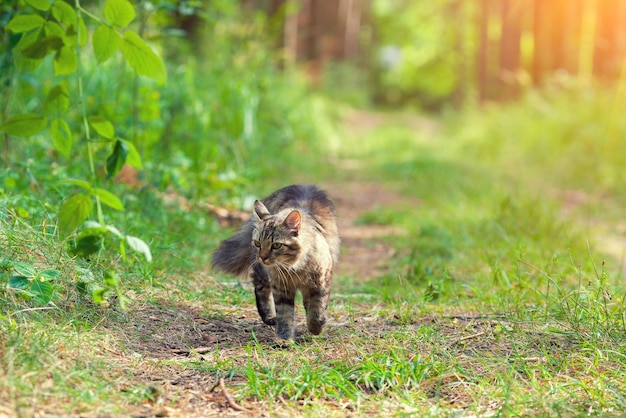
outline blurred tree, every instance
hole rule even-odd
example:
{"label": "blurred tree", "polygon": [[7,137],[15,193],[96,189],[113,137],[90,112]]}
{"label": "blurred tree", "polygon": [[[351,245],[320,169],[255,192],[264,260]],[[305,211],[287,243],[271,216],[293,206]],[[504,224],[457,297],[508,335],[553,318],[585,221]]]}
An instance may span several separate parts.
{"label": "blurred tree", "polygon": [[457,105],[463,103],[475,91],[479,101],[515,99],[522,91],[523,81],[528,74],[534,86],[540,86],[556,72],[566,72],[573,76],[594,74],[609,81],[618,78],[626,46],[626,3],[622,0],[434,0],[427,2],[399,0],[159,0],[155,3],[159,8],[168,10],[172,29],[181,31],[190,42],[193,55],[206,48],[212,27],[220,21],[244,14],[250,18],[263,20],[276,47],[280,52],[278,66],[300,65],[306,69],[313,83],[320,84],[323,78],[337,75],[327,70],[336,67],[335,63],[365,63],[371,81],[371,96],[387,104],[416,103],[429,107],[438,107],[450,101]]}
{"label": "blurred tree", "polygon": [[621,0],[603,0],[598,2],[596,28],[594,63],[594,74],[603,79],[613,79],[619,76],[621,64],[624,57],[624,18],[626,18],[626,4]]}
{"label": "blurred tree", "polygon": [[478,42],[476,58],[476,66],[478,90],[478,97],[481,102],[489,98],[488,88],[490,84],[489,60],[490,56],[489,33],[489,25],[492,6],[492,0],[479,0],[479,5],[477,13],[477,20]]}
{"label": "blurred tree", "polygon": [[501,87],[499,93],[499,98],[504,99],[511,99],[517,97],[519,93],[518,73],[520,70],[521,53],[520,46],[522,31],[522,24],[523,12],[521,3],[515,0],[501,0],[501,27],[499,69],[499,79]]}

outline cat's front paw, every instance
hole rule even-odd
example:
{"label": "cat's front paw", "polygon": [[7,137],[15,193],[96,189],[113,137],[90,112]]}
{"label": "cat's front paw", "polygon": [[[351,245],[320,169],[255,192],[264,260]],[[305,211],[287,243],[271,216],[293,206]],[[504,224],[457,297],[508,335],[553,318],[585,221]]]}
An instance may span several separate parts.
{"label": "cat's front paw", "polygon": [[294,340],[290,339],[285,339],[278,337],[277,336],[275,346],[278,348],[288,348],[294,346],[295,344]]}
{"label": "cat's front paw", "polygon": [[266,325],[275,326],[276,324],[276,317],[270,317],[268,318],[262,318],[262,320]]}
{"label": "cat's front paw", "polygon": [[322,331],[326,322],[326,318],[323,316],[321,316],[317,318],[308,318],[307,321],[307,327],[310,332],[314,335],[319,335]]}

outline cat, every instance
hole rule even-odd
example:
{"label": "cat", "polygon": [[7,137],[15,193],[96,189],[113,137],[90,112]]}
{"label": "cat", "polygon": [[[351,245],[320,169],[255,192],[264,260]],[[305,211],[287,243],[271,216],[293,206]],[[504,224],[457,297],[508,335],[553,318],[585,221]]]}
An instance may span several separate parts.
{"label": "cat", "polygon": [[253,212],[239,233],[223,241],[213,255],[212,262],[213,268],[236,275],[241,275],[250,271],[255,293],[257,310],[263,322],[276,327],[276,335],[278,343],[293,342],[295,335],[295,298],[297,290],[301,292],[306,313],[307,328],[314,335],[320,335],[326,322],[326,310],[330,294],[330,286],[333,272],[338,262],[340,242],[336,221],[334,205],[325,192],[312,185],[291,185],[278,190],[261,201],[255,201]]}

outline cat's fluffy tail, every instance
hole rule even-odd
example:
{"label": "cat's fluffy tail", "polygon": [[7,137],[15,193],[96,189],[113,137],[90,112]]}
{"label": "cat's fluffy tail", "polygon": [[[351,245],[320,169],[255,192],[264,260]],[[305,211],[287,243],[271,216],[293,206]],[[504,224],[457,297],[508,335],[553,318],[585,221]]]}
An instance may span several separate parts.
{"label": "cat's fluffy tail", "polygon": [[253,253],[251,244],[252,234],[252,227],[248,222],[241,231],[234,236],[223,241],[213,255],[212,262],[212,268],[220,270],[235,275],[242,275],[248,272],[254,262],[255,257]]}

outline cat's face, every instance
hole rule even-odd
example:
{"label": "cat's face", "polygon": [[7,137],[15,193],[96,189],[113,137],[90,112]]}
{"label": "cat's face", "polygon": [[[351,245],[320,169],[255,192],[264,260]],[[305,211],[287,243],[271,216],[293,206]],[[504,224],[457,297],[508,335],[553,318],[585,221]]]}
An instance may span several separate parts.
{"label": "cat's face", "polygon": [[301,216],[299,212],[295,210],[288,213],[280,213],[272,216],[267,209],[261,202],[257,201],[255,205],[256,225],[252,235],[252,240],[251,244],[256,252],[257,261],[269,267],[273,266],[290,267],[297,261],[301,248],[298,238],[300,228]]}

